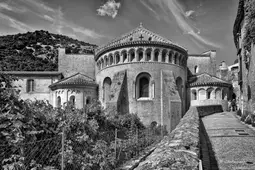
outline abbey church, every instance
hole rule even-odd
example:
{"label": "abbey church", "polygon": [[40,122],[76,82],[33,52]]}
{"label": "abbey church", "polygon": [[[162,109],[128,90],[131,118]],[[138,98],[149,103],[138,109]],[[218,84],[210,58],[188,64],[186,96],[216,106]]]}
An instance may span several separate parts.
{"label": "abbey church", "polygon": [[[100,47],[96,48],[93,54],[66,54],[65,49],[59,49],[58,64],[58,72],[25,72],[21,71],[13,72],[7,72],[18,77],[19,81],[15,82],[15,85],[20,86],[20,98],[27,99],[47,100],[55,107],[60,107],[64,106],[66,102],[71,102],[76,108],[82,108],[91,103],[94,99],[100,101],[107,112],[117,112],[118,114],[133,113],[137,114],[145,125],[149,125],[153,122],[165,126],[169,132],[174,129],[190,106],[207,105],[222,105],[223,109],[227,109],[228,100],[232,97],[232,83],[225,80],[218,76],[219,69],[216,66],[216,51],[212,50],[199,54],[189,54],[187,49],[145,28],[142,25]],[[225,68],[219,70],[223,73]]]}

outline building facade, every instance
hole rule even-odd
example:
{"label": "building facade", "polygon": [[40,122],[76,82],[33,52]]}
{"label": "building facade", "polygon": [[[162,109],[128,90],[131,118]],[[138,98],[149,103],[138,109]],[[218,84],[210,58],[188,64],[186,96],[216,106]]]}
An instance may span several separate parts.
{"label": "building facade", "polygon": [[[107,113],[123,114],[128,113],[136,113],[145,125],[149,125],[155,123],[165,126],[168,131],[172,131],[178,123],[190,106],[197,105],[204,105],[221,104],[225,109],[226,105],[226,101],[229,97],[227,91],[231,85],[227,82],[216,77],[216,51],[212,50],[199,54],[188,54],[188,50],[181,46],[147,29],[140,25],[140,26],[125,34],[117,38],[105,45],[97,48],[93,54],[66,54],[64,49],[59,49],[58,65],[58,72],[52,72],[52,74],[44,72],[41,73],[37,72],[25,73],[27,77],[23,83],[21,97],[25,98],[34,99],[28,92],[23,89],[33,89],[32,84],[37,84],[36,88],[38,92],[35,96],[39,99],[48,100],[55,107],[60,107],[69,102],[78,108],[82,108],[91,103],[94,98],[100,100]],[[40,74],[44,75],[44,82],[38,79]],[[41,95],[38,91],[47,91],[47,95]],[[43,89],[39,89],[39,84],[43,87]],[[22,75],[15,73],[19,77]],[[203,79],[203,84],[199,83]],[[200,90],[204,87],[204,91]]]}
{"label": "building facade", "polygon": [[242,120],[249,122],[254,122],[253,118],[253,114],[255,107],[255,59],[254,36],[254,17],[255,9],[254,11],[255,2],[250,0],[239,0],[238,9],[236,19],[234,25],[233,32],[235,45],[237,49],[238,62],[239,64],[238,83],[240,90],[240,101],[239,99],[240,110],[242,114]]}

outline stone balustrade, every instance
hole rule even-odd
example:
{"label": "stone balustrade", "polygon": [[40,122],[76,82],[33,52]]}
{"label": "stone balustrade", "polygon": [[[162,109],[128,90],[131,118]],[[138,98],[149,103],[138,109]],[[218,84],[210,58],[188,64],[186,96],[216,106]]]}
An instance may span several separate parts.
{"label": "stone balustrade", "polygon": [[99,57],[97,61],[97,66],[98,70],[100,70],[110,66],[119,64],[135,62],[157,62],[175,64],[181,66],[186,67],[187,63],[187,57],[182,54],[181,53],[171,49],[162,48],[148,47],[137,47],[135,48],[127,48],[111,52],[109,52]]}

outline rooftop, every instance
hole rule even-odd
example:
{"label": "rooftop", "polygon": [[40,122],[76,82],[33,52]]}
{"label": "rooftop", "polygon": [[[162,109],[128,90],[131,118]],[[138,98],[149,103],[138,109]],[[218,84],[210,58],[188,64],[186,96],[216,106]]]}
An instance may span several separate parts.
{"label": "rooftop", "polygon": [[210,75],[206,73],[202,73],[202,74],[197,75],[190,78],[190,82],[189,86],[191,87],[198,86],[205,86],[209,85],[226,86],[231,86],[231,83],[228,82],[214,76]]}
{"label": "rooftop", "polygon": [[74,86],[89,86],[87,85],[93,86],[97,86],[97,85],[94,79],[90,78],[90,77],[80,73],[77,73],[73,75],[63,79],[49,86],[51,88],[61,87]]}
{"label": "rooftop", "polygon": [[172,45],[176,47],[180,48],[186,51],[188,50],[177,44],[172,42],[172,41],[165,38],[145,28],[144,28],[142,24],[140,24],[140,26],[134,29],[127,33],[122,35],[111,41],[107,44],[99,47],[95,50],[96,56],[103,51],[108,48],[113,47],[116,45],[134,42],[145,43],[160,43],[165,44]]}

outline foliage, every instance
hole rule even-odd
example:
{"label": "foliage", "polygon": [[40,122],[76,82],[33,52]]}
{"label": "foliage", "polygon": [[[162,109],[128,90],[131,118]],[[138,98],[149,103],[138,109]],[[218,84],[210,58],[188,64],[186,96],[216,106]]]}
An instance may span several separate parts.
{"label": "foliage", "polygon": [[[64,147],[65,165],[67,169],[82,169],[91,170],[95,169],[110,170],[116,166],[116,153],[114,149],[115,137],[115,130],[126,136],[130,135],[130,139],[136,135],[133,135],[136,130],[141,132],[145,128],[136,114],[117,115],[111,116],[105,115],[100,103],[96,101],[83,109],[75,109],[69,102],[62,108],[53,108],[48,102],[42,101],[24,101],[20,99],[18,91],[12,85],[12,81],[17,80],[5,74],[0,73],[0,153],[0,165],[5,169],[45,169],[47,166],[59,169],[62,152],[61,145],[62,134],[64,134],[65,143]],[[128,151],[132,153],[136,152],[137,144],[130,143]],[[140,145],[144,144],[140,142]]]}
{"label": "foliage", "polygon": [[46,31],[40,30],[41,31],[29,32],[22,34],[0,36],[0,63],[2,70],[7,71],[57,71],[58,67],[58,47],[69,49],[66,51],[69,53],[93,53],[93,51],[96,46],[91,44],[76,40],[66,36],[57,34],[53,34]]}
{"label": "foliage", "polygon": [[255,25],[255,2],[252,0],[247,0],[246,2],[245,0],[245,5],[244,5],[246,17],[247,17],[247,23],[245,28],[246,30],[246,34],[244,36],[244,48],[248,51],[252,50],[251,49],[251,44],[255,42]]}

